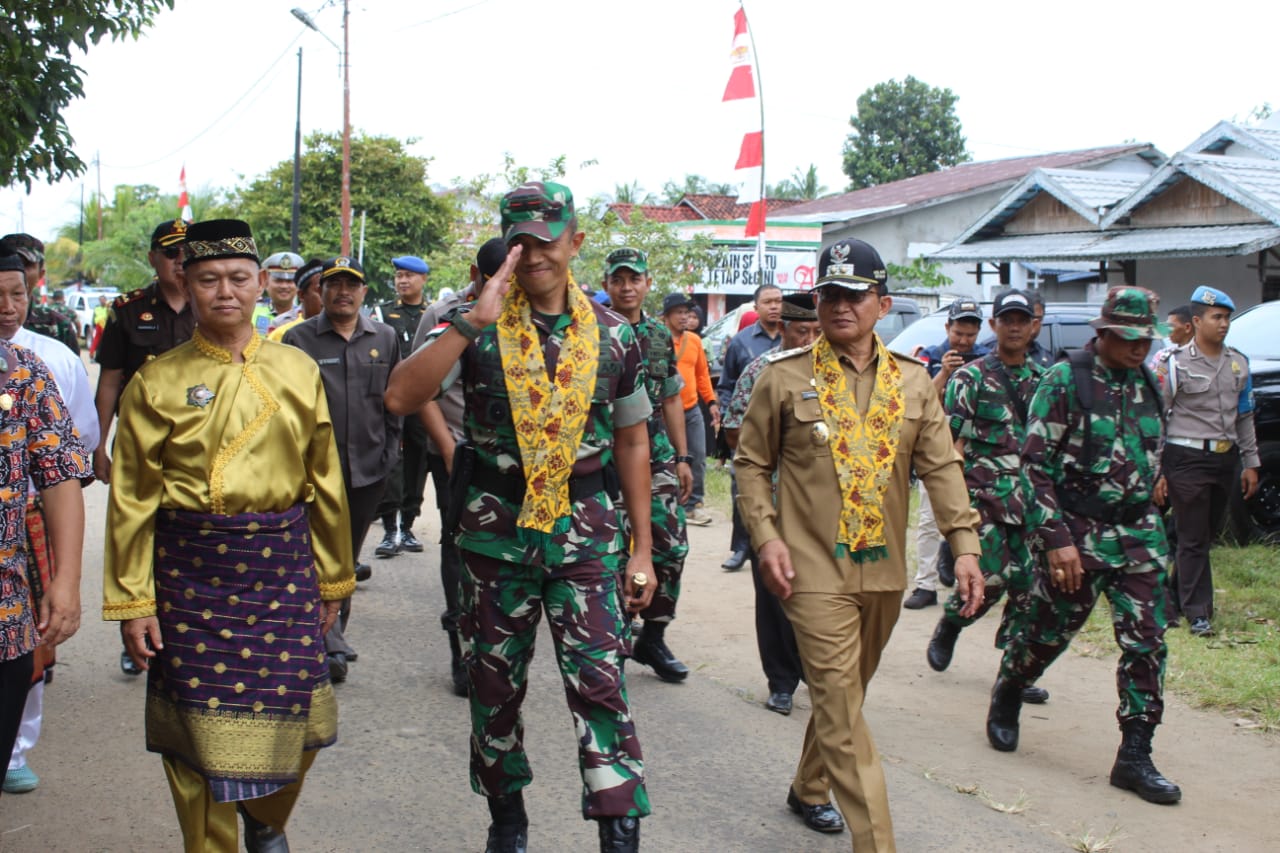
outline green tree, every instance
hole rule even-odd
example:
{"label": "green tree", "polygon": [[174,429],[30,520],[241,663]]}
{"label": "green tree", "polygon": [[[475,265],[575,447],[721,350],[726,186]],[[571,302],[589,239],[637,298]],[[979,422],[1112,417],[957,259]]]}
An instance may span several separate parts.
{"label": "green tree", "polygon": [[638,181],[632,181],[631,183],[614,185],[613,202],[620,203],[642,205],[650,205],[656,203],[657,199],[655,195],[644,190]]}
{"label": "green tree", "polygon": [[797,168],[793,171],[792,176],[771,188],[768,193],[769,198],[788,199],[799,199],[812,200],[820,197],[828,192],[828,188],[820,183],[816,169],[816,165],[811,164],[805,172]]}
{"label": "green tree", "polygon": [[719,252],[708,235],[700,234],[689,240],[682,240],[671,225],[646,218],[641,211],[632,211],[629,223],[623,221],[612,211],[606,212],[602,218],[579,218],[579,229],[587,233],[578,256],[571,264],[577,283],[596,289],[602,288],[606,257],[611,250],[624,245],[646,251],[654,284],[644,307],[651,313],[660,312],[663,295],[676,291],[687,292],[689,288],[702,282],[705,271],[720,261]]}
{"label": "green tree", "polygon": [[952,279],[941,272],[941,265],[927,260],[921,257],[916,257],[907,265],[901,265],[891,262],[887,263],[886,269],[892,289],[901,289],[915,287],[925,287],[935,289],[949,287],[954,283]]}
{"label": "green tree", "polygon": [[[351,203],[354,216],[353,232],[354,252],[359,253],[362,212],[364,216],[363,264],[373,300],[389,299],[394,294],[391,258],[404,254],[427,256],[445,246],[454,209],[434,194],[426,183],[429,159],[410,155],[405,148],[414,142],[359,133],[351,139]],[[336,255],[340,244],[341,135],[317,132],[307,136],[301,166],[300,252],[304,257]],[[237,192],[233,200],[241,218],[249,222],[263,255],[288,247],[290,239],[292,183],[292,160],[284,160]]]}
{"label": "green tree", "polygon": [[29,191],[34,180],[43,177],[51,183],[83,172],[86,166],[73,149],[73,141],[62,115],[72,100],[83,95],[82,69],[72,62],[73,49],[84,52],[104,39],[136,38],[160,11],[173,7],[173,0],[26,0],[20,3],[4,3],[4,23],[0,28],[0,112],[6,119],[0,126],[0,170],[4,187],[22,183]]}
{"label": "green tree", "polygon": [[850,179],[850,189],[855,190],[939,170],[969,160],[959,120],[954,110],[958,97],[949,89],[933,87],[911,76],[900,82],[891,80],[877,84],[860,95],[857,101],[857,113],[849,119],[853,130],[846,140],[843,152],[843,170]]}
{"label": "green tree", "polygon": [[692,174],[686,174],[682,183],[672,180],[665,183],[662,190],[662,202],[667,205],[675,205],[683,196],[704,194],[711,195],[733,195],[737,192],[733,184],[723,183],[717,184],[700,175]]}

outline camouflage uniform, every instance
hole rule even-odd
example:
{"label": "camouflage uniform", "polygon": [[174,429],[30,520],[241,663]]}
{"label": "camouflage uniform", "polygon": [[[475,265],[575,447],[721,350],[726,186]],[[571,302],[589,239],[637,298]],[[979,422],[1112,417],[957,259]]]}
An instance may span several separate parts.
{"label": "camouflage uniform", "polygon": [[[624,545],[611,487],[614,428],[644,422],[651,410],[639,377],[643,358],[632,329],[622,318],[593,302],[601,340],[595,393],[570,481],[573,514],[569,531],[554,535],[543,547],[524,542],[515,531],[525,486],[495,326],[488,327],[470,345],[443,385],[462,380],[466,399],[465,435],[474,448],[474,476],[469,480],[455,540],[464,557],[461,632],[466,641],[472,724],[471,780],[474,791],[492,797],[519,792],[533,779],[524,748],[520,712],[539,619],[545,607],[569,706],[579,738],[579,765],[584,784],[583,809],[586,818],[649,815],[640,746],[628,702],[622,668],[625,636],[621,567]],[[542,342],[549,371],[553,370],[570,315],[549,318],[534,313],[533,321]]]}
{"label": "camouflage uniform", "polygon": [[70,348],[74,353],[79,354],[79,344],[74,322],[68,320],[65,316],[51,308],[33,305],[28,308],[28,314],[23,326],[32,331],[61,342]]}
{"label": "camouflage uniform", "polygon": [[[672,338],[665,324],[643,314],[640,322],[632,325],[640,346],[645,389],[653,410],[649,418],[652,493],[651,508],[652,558],[657,584],[651,605],[639,615],[646,621],[670,622],[674,619],[684,561],[689,551],[684,510],[680,503],[680,485],[676,470],[675,451],[668,434],[662,408],[663,401],[680,393],[683,381],[677,369]],[[624,510],[621,514],[629,542],[629,523]]]}
{"label": "camouflage uniform", "polygon": [[[1052,588],[1044,562],[1036,571],[1030,612],[1024,631],[1009,640],[999,674],[1017,685],[1034,681],[1065,649],[1087,619],[1099,595],[1106,594],[1111,606],[1115,636],[1121,652],[1117,675],[1120,721],[1141,720],[1153,725],[1161,722],[1163,677],[1166,657],[1167,596],[1164,580],[1168,551],[1164,525],[1152,502],[1161,432],[1159,399],[1140,370],[1112,370],[1095,358],[1092,367],[1093,409],[1087,416],[1080,404],[1070,363],[1058,363],[1047,371],[1031,402],[1023,459],[1024,487],[1028,491],[1027,526],[1046,551],[1076,545],[1086,576],[1075,594]],[[1092,450],[1085,449],[1082,415],[1090,417]]]}
{"label": "camouflage uniform", "polygon": [[1024,531],[1024,497],[1020,478],[1021,456],[1027,429],[999,373],[1003,370],[1021,400],[1030,401],[1044,369],[1030,358],[1020,365],[1006,365],[993,353],[956,371],[946,388],[945,403],[953,436],[964,441],[965,478],[972,504],[981,517],[979,566],[987,585],[983,603],[971,618],[959,615],[964,603],[956,591],[945,604],[945,618],[958,627],[970,626],[999,602],[1007,589],[1009,593],[995,645],[1003,649],[1027,609],[1032,577],[1032,562]]}

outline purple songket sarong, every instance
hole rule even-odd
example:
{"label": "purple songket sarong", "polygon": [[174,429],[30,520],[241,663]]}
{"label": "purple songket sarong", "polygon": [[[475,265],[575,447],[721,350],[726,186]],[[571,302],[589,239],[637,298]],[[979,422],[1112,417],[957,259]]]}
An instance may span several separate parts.
{"label": "purple songket sarong", "polygon": [[303,752],[328,746],[336,740],[337,705],[329,679],[322,633],[323,609],[312,553],[306,507],[298,504],[285,512],[226,516],[161,509],[156,518],[155,587],[164,649],[152,660],[148,681],[146,728],[148,750],[177,758],[205,776],[215,801],[226,802],[263,797],[298,779]]}

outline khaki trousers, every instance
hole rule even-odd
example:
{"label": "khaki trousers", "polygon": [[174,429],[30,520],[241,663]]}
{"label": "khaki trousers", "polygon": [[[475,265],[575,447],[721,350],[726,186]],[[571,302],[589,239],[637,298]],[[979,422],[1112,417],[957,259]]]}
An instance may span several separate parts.
{"label": "khaki trousers", "polygon": [[866,688],[879,663],[901,609],[903,591],[843,594],[825,593],[795,593],[782,603],[793,626],[813,706],[794,783],[798,797],[805,802],[821,802],[827,793],[808,790],[825,774],[851,833],[853,849],[859,853],[896,851],[881,760],[862,714]]}
{"label": "khaki trousers", "polygon": [[[214,801],[203,777],[184,763],[168,756],[161,756],[183,835],[185,853],[236,853],[240,850],[239,839],[240,820],[236,802],[219,803]],[[298,780],[265,797],[243,801],[244,807],[259,821],[282,831],[301,791],[303,780],[318,751],[307,751],[303,754]]]}

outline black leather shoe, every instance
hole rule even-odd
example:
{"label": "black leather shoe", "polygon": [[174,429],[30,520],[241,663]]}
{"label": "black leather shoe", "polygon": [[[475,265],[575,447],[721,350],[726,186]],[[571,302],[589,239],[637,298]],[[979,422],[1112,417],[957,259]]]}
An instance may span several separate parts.
{"label": "black leather shoe", "polygon": [[1155,767],[1151,759],[1151,742],[1154,732],[1154,725],[1141,720],[1126,720],[1122,725],[1122,742],[1110,775],[1110,784],[1118,788],[1135,791],[1145,801],[1160,804],[1170,804],[1178,802],[1181,796],[1181,788],[1164,777]]}
{"label": "black leather shoe", "polygon": [[845,826],[842,817],[829,801],[819,804],[807,804],[800,801],[793,788],[788,791],[787,804],[793,813],[801,816],[806,826],[815,831],[826,833],[836,833],[843,832]]}
{"label": "black leather shoe", "polygon": [[1023,703],[1030,704],[1043,704],[1047,702],[1049,698],[1049,692],[1043,688],[1033,685],[1023,688],[1021,696]]}
{"label": "black leather shoe", "polygon": [[1190,620],[1189,630],[1192,636],[1199,637],[1209,637],[1213,632],[1210,621],[1205,617],[1197,617]]}
{"label": "black leather shoe", "polygon": [[463,658],[460,638],[457,630],[448,632],[451,655],[450,663],[452,688],[455,696],[462,697],[468,697],[468,680]]}
{"label": "black leather shoe", "polygon": [[792,694],[784,692],[772,692],[765,703],[765,707],[769,710],[785,716],[790,714],[793,709],[793,698]]}
{"label": "black leather shoe", "polygon": [[349,668],[347,656],[341,652],[335,652],[327,654],[327,660],[331,682],[340,683],[345,681],[347,677]]}
{"label": "black leather shoe", "polygon": [[748,552],[745,550],[735,550],[722,564],[722,568],[727,571],[738,571],[742,569],[748,558]]}
{"label": "black leather shoe", "polygon": [[992,747],[1000,751],[1011,752],[1016,750],[1019,736],[1019,723],[1018,719],[1022,703],[1021,692],[1023,687],[1005,679],[997,679],[993,687],[990,707],[987,722],[987,735]]}
{"label": "black leather shoe", "polygon": [[518,792],[512,794],[488,798],[488,805],[492,820],[488,833],[488,838],[485,853],[527,853],[528,841],[528,818],[524,807],[522,793]]}
{"label": "black leather shoe", "polygon": [[285,833],[259,821],[251,815],[241,802],[237,802],[237,809],[243,820],[244,826],[245,845],[247,853],[289,853],[289,847]]}
{"label": "black leather shoe", "polygon": [[916,588],[910,596],[903,602],[903,607],[907,609],[921,609],[925,607],[937,605],[937,595],[936,591],[920,588]]}
{"label": "black leather shoe", "polygon": [[395,532],[388,530],[375,549],[375,556],[379,558],[389,558],[398,554],[401,549],[401,544]]}
{"label": "black leather shoe", "polygon": [[141,675],[143,671],[133,660],[129,655],[127,651],[122,651],[120,659],[120,668],[125,675],[135,676]]}
{"label": "black leather shoe", "polygon": [[599,829],[600,849],[601,853],[638,853],[640,833],[639,826],[639,817],[608,817],[598,819]]}
{"label": "black leather shoe", "polygon": [[936,565],[940,583],[947,588],[953,587],[955,583],[954,564],[954,556],[948,543],[945,539],[941,544]]}
{"label": "black leather shoe", "polygon": [[651,667],[661,680],[672,683],[680,682],[686,679],[690,669],[677,659],[665,643],[664,636],[667,623],[659,622],[647,622],[634,644],[631,657],[638,663]]}
{"label": "black leather shoe", "polygon": [[410,530],[406,529],[401,532],[400,540],[403,550],[415,553],[420,553],[424,551],[424,546],[413,534]]}
{"label": "black leather shoe", "polygon": [[953,656],[955,645],[962,629],[955,625],[944,616],[939,622],[933,634],[927,649],[927,659],[930,667],[936,671],[942,672],[948,668]]}
{"label": "black leather shoe", "polygon": [[367,564],[357,562],[354,572],[356,581],[359,582],[367,581],[371,578],[372,572],[371,566]]}

